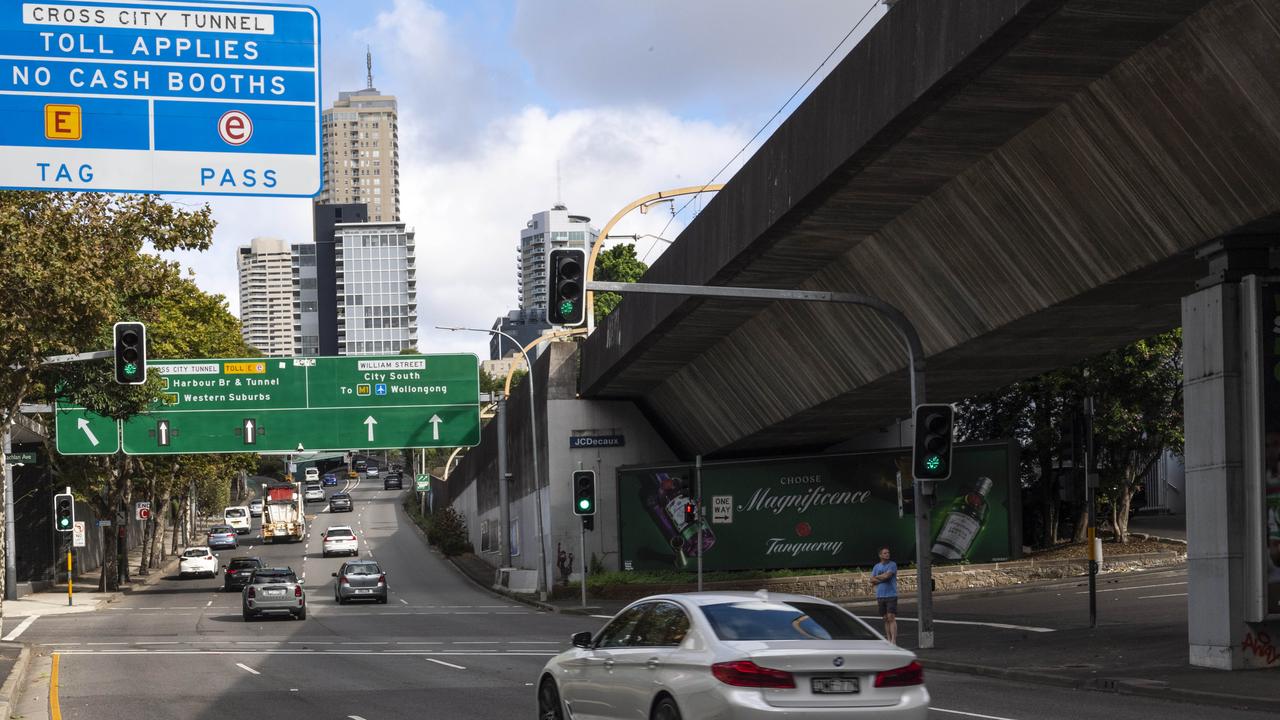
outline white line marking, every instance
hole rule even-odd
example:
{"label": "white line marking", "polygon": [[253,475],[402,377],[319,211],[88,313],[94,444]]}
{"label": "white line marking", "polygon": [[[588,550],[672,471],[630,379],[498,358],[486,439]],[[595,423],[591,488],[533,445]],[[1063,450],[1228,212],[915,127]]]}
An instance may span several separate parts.
{"label": "white line marking", "polygon": [[400,645],[439,645],[444,643],[441,641],[399,641],[395,644]]}
{"label": "white line marking", "polygon": [[365,719],[359,716],[354,715],[350,715],[348,716],[349,720],[365,720]]}
{"label": "white line marking", "polygon": [[1188,593],[1172,593],[1170,594],[1165,594],[1145,596],[1140,596],[1136,599],[1154,599],[1158,598],[1179,597],[1184,597],[1188,595]]}
{"label": "white line marking", "polygon": [[206,608],[212,606],[212,605],[214,601],[212,600],[211,600],[206,603]]}
{"label": "white line marking", "polygon": [[945,709],[934,707],[929,707],[930,711],[943,713],[960,715],[977,718],[981,718],[985,720],[1012,720],[1014,719],[1004,717],[954,710]]}
{"label": "white line marking", "polygon": [[455,641],[450,644],[461,645],[468,645],[491,644],[499,644],[499,641]]}
{"label": "white line marking", "polygon": [[[1044,633],[1056,632],[1056,629],[1044,627],[973,621],[947,620],[933,619],[934,624],[944,624],[989,627],[996,628],[1031,632]],[[918,622],[918,618],[898,616],[897,620],[901,622]],[[877,621],[882,619],[878,616],[858,615],[861,619],[869,621]]]}
{"label": "white line marking", "polygon": [[121,646],[126,645],[129,643],[121,642],[90,642],[85,645],[92,646]]}
{"label": "white line marking", "polygon": [[8,634],[2,638],[5,641],[13,641],[23,633],[39,616],[33,615],[28,617],[24,620]]}
{"label": "white line marking", "polygon": [[398,601],[405,605],[408,605],[408,602],[402,598]]}
{"label": "white line marking", "polygon": [[[610,619],[614,616],[610,615],[607,615],[593,614],[589,617],[597,618]],[[498,613],[501,614],[510,614],[508,613]],[[524,613],[519,613],[522,614]]]}
{"label": "white line marking", "polygon": [[261,673],[241,663],[236,663],[236,666],[255,675],[260,675]]}
{"label": "white line marking", "polygon": [[561,643],[558,641],[511,641],[510,644],[549,644],[558,645]]}
{"label": "white line marking", "polygon": [[[1117,592],[1134,590],[1187,585],[1188,581],[1138,586],[1134,586],[1118,588],[1113,588],[1098,590],[1097,593]],[[1088,594],[1087,590],[1082,591],[1078,591],[1074,594]]]}
{"label": "white line marking", "polygon": [[467,669],[463,666],[432,658],[428,658],[424,658],[426,661],[449,667],[461,670]]}

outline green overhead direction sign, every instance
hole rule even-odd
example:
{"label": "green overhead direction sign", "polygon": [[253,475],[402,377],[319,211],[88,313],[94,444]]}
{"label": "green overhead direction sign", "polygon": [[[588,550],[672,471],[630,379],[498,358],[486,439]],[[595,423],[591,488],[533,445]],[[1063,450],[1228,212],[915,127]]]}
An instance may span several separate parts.
{"label": "green overhead direction sign", "polygon": [[[391,449],[411,447],[471,447],[480,441],[478,358],[471,354],[414,355],[181,360],[152,360],[148,369],[162,375],[166,388],[161,400],[144,412],[124,422],[121,434],[124,453],[141,455],[196,453],[295,453],[301,445],[305,451]],[[70,454],[104,454],[116,451],[102,438],[115,423],[74,406],[58,404],[58,450]],[[94,445],[78,425],[83,419],[99,442]]]}
{"label": "green overhead direction sign", "polygon": [[119,427],[115,420],[93,413],[78,407],[59,404],[55,411],[56,439],[56,448],[59,453],[65,455],[100,455],[117,453],[120,449]]}

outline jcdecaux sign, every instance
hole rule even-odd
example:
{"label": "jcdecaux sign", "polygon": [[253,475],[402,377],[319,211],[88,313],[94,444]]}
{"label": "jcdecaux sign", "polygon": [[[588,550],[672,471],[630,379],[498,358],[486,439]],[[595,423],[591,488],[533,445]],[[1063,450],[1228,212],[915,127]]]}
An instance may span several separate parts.
{"label": "jcdecaux sign", "polygon": [[266,3],[112,2],[4,2],[0,6],[0,115],[0,187],[28,189],[291,196],[314,196],[320,188],[319,17],[310,7]]}

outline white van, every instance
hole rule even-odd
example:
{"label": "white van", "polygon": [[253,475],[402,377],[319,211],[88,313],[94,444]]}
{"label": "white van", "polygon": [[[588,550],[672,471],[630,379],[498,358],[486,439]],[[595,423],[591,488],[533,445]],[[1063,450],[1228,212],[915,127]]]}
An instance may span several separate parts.
{"label": "white van", "polygon": [[304,477],[305,481],[320,481],[320,474],[318,468],[314,467],[307,467],[304,471]]}
{"label": "white van", "polygon": [[224,509],[224,517],[225,523],[233,528],[238,535],[248,534],[251,529],[251,514],[248,506],[231,506]]}

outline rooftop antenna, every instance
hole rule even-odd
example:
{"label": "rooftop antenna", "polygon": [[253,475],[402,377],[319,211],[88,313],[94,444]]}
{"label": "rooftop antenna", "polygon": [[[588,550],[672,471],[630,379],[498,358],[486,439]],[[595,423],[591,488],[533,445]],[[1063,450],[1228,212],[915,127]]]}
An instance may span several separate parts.
{"label": "rooftop antenna", "polygon": [[372,59],[371,54],[371,47],[367,45],[366,56],[367,78],[367,89],[373,89]]}
{"label": "rooftop antenna", "polygon": [[556,168],[556,187],[557,191],[556,200],[556,205],[559,206],[563,205],[561,193],[561,180],[560,161],[557,159]]}

